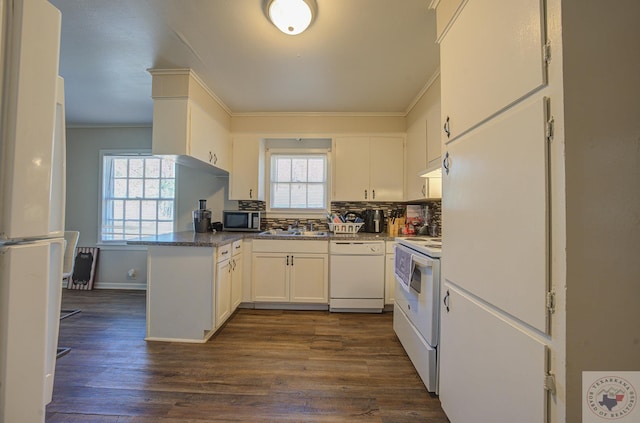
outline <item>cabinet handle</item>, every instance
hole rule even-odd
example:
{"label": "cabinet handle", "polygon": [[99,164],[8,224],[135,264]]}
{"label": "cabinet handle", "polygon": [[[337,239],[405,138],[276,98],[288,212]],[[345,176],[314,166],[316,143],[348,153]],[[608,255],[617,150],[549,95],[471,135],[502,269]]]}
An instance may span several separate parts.
{"label": "cabinet handle", "polygon": [[443,166],[445,170],[445,172],[448,176],[450,169],[450,163],[449,154],[447,151],[443,160]]}
{"label": "cabinet handle", "polygon": [[254,190],[250,189],[249,196],[250,199],[252,199],[252,191]]}
{"label": "cabinet handle", "polygon": [[221,252],[222,257],[223,256],[228,254],[230,252],[227,250],[225,250]]}
{"label": "cabinet handle", "polygon": [[236,263],[235,259],[232,259],[231,263],[232,265],[232,270],[234,270],[234,272],[236,267]]}
{"label": "cabinet handle", "polygon": [[291,259],[291,266],[295,265],[294,264],[294,259],[293,261],[294,257],[292,254]]}
{"label": "cabinet handle", "polygon": [[216,164],[217,164],[217,155],[215,154],[213,154],[213,163]]}
{"label": "cabinet handle", "polygon": [[447,136],[447,138],[450,138],[450,120],[449,116],[447,116],[443,128]]}
{"label": "cabinet handle", "polygon": [[366,188],[364,191],[364,198],[366,199],[368,198],[368,194]]}
{"label": "cabinet handle", "polygon": [[444,305],[446,309],[446,310],[448,314],[450,310],[449,301],[450,294],[449,290],[447,290],[443,300]]}
{"label": "cabinet handle", "polygon": [[286,259],[286,264],[288,267],[289,263],[289,257],[287,254]]}
{"label": "cabinet handle", "polygon": [[213,156],[211,151],[209,151],[209,162],[211,163],[213,159]]}
{"label": "cabinet handle", "polygon": [[375,199],[375,190],[376,189],[372,190],[372,199]]}
{"label": "cabinet handle", "polygon": [[425,195],[426,197],[426,184],[423,184],[421,190],[421,191],[424,197]]}

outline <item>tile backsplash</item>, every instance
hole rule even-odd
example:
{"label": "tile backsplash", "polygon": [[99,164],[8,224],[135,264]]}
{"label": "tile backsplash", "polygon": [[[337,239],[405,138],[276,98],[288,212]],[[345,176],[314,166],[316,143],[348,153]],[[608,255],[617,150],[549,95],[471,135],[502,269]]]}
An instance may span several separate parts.
{"label": "tile backsplash", "polygon": [[[386,217],[390,216],[392,211],[401,208],[406,211],[406,203],[400,202],[331,202],[331,213],[342,214],[349,212],[361,213],[367,209],[382,209]],[[267,217],[262,219],[262,230],[277,228],[287,229],[290,225],[294,225],[296,220],[298,220],[300,225],[307,225],[312,222],[315,230],[329,230],[326,218],[314,219],[309,219],[303,218],[297,219],[293,217],[284,219],[282,218]],[[430,223],[437,222],[440,236],[442,231],[441,210],[441,201],[430,201],[420,205],[428,208],[427,216]],[[239,200],[238,204],[239,210],[251,210],[266,211],[266,203],[263,201],[255,201]]]}

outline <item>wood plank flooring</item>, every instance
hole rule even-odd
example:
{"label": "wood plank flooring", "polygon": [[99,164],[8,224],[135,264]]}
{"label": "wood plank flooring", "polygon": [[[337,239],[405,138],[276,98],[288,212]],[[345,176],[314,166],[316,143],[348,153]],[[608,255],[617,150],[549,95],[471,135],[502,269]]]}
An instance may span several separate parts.
{"label": "wood plank flooring", "polygon": [[72,348],[70,352],[57,361],[53,401],[47,407],[47,422],[173,423],[182,422],[381,422],[388,423],[415,422],[448,423],[437,397],[428,393],[393,332],[391,313],[375,314],[340,314],[323,312],[256,310],[241,309],[231,317],[226,326],[206,344],[145,342],[145,292],[136,291],[105,290],[83,291],[64,291],[62,309],[82,309],[79,313],[61,321],[59,345]]}

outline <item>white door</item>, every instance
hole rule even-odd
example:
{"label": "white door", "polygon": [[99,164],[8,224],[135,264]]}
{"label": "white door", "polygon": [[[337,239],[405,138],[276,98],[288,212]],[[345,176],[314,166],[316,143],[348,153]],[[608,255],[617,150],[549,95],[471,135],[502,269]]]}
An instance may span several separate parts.
{"label": "white door", "polygon": [[223,324],[231,314],[231,292],[232,266],[230,260],[225,260],[218,263],[217,267],[215,284],[216,308],[216,319],[215,324],[216,328]]}
{"label": "white door", "polygon": [[450,174],[443,173],[444,184],[443,209],[447,227],[443,234],[443,244],[447,248],[442,265],[443,277],[543,332],[547,330],[546,294],[547,290],[547,233],[547,155],[545,135],[544,99],[537,97],[509,110],[486,124],[450,143],[447,148],[450,158]]}
{"label": "white door", "polygon": [[334,195],[333,201],[353,201],[357,200],[361,201],[370,199],[369,182],[369,137],[341,137],[335,139],[334,170],[335,168],[334,178],[332,182]]}
{"label": "white door", "polygon": [[328,255],[324,254],[299,254],[290,255],[290,300],[293,302],[324,303],[328,303]]}
{"label": "white door", "polygon": [[546,83],[546,76],[543,56],[544,34],[544,0],[489,0],[483,1],[469,0],[440,44],[441,64],[442,111],[442,125],[449,118],[450,135],[449,139],[453,139],[478,123],[486,119]]}
{"label": "white door", "polygon": [[261,253],[257,252],[252,254],[253,301],[260,302],[289,302],[289,281],[288,277],[289,267],[288,263],[290,255],[286,255],[281,253]]}
{"label": "white door", "polygon": [[398,137],[372,137],[370,141],[369,166],[370,193],[368,200],[373,201],[403,201],[404,174],[404,142],[402,138]]}
{"label": "white door", "polygon": [[232,269],[231,292],[231,312],[235,311],[241,302],[242,298],[243,258],[242,254],[237,254],[231,258]]}
{"label": "white door", "polygon": [[449,307],[442,308],[440,349],[438,355],[440,362],[440,380],[439,391],[441,404],[451,422],[462,423],[497,422],[539,423],[545,422],[546,410],[546,392],[544,388],[547,348],[544,343],[534,338],[507,321],[494,311],[468,296],[446,282],[443,288],[443,299]]}
{"label": "white door", "polygon": [[259,186],[264,170],[263,160],[260,156],[260,152],[265,149],[261,147],[259,137],[246,137],[235,137],[232,142],[232,168],[229,176],[230,180],[229,198],[232,200],[263,200],[263,190]]}

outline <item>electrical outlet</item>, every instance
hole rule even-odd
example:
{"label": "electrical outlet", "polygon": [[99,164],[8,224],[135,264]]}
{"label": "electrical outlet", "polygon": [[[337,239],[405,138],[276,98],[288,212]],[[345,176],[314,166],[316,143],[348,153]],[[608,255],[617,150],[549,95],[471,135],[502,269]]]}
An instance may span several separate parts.
{"label": "electrical outlet", "polygon": [[127,279],[132,280],[138,279],[137,278],[138,274],[138,270],[134,268],[130,269],[129,269],[127,273]]}

